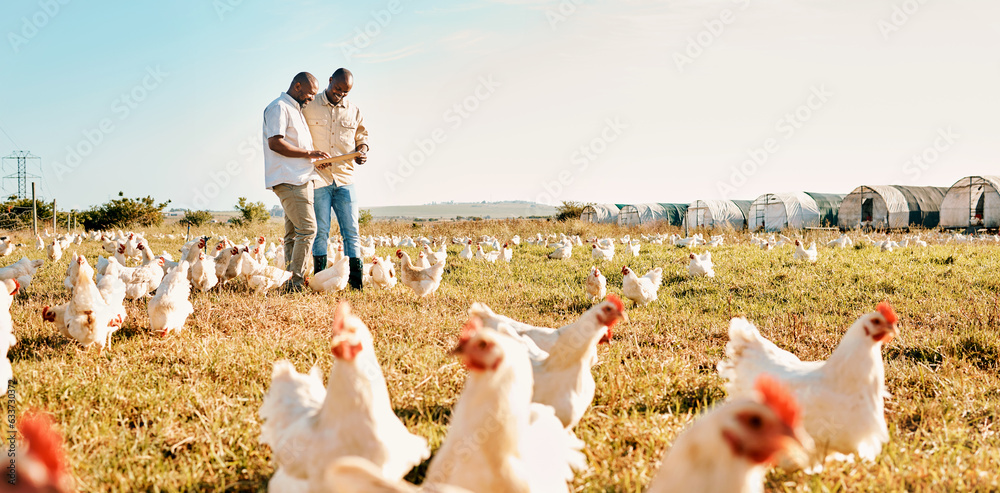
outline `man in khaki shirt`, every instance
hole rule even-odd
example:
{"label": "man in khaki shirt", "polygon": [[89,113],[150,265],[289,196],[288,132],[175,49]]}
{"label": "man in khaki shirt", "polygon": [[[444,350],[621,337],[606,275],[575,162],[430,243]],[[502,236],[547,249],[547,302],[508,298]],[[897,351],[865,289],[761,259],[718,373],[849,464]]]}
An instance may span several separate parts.
{"label": "man in khaki shirt", "polygon": [[359,216],[353,178],[355,166],[365,163],[368,149],[368,133],[364,125],[359,109],[345,98],[353,86],[353,74],[348,70],[340,67],[330,78],[328,87],[302,109],[313,140],[314,148],[335,156],[358,152],[363,153],[354,160],[336,163],[329,167],[318,171],[328,185],[314,190],[314,205],[317,224],[317,232],[312,251],[316,273],[326,267],[331,208],[336,215],[344,245],[344,253],[349,259],[350,272],[349,283],[352,288],[360,290],[362,286],[362,261],[360,257]]}

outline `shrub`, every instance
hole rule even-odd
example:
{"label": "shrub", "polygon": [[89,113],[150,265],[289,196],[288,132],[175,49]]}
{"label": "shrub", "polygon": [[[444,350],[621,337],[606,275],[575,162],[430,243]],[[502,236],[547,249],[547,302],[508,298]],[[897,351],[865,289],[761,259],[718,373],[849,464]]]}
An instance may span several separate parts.
{"label": "shrub", "polygon": [[208,223],[213,219],[213,215],[207,210],[196,211],[186,210],[183,218],[178,222],[181,224],[191,226],[196,228]]}
{"label": "shrub", "polygon": [[[11,230],[30,228],[32,223],[32,203],[30,198],[19,199],[15,196],[11,196],[4,202],[0,203],[0,229]],[[52,201],[36,200],[37,219],[40,227],[46,227],[52,223]],[[57,214],[59,225],[65,225],[69,215],[67,211],[62,211]]]}
{"label": "shrub", "polygon": [[244,197],[238,197],[238,203],[235,208],[240,212],[240,216],[232,218],[229,221],[233,226],[242,227],[250,226],[257,223],[267,222],[270,218],[270,214],[263,202],[250,202]]}
{"label": "shrub", "polygon": [[100,206],[95,206],[79,214],[79,221],[86,230],[105,230],[119,228],[123,229],[138,226],[153,226],[163,224],[163,211],[170,201],[158,203],[150,196],[135,199],[124,197],[123,192],[119,192],[119,198],[110,201]]}
{"label": "shrub", "polygon": [[363,226],[367,224],[373,220],[373,215],[370,209],[361,209],[359,212],[359,226]]}
{"label": "shrub", "polygon": [[572,219],[579,219],[581,216],[584,208],[592,204],[587,204],[579,202],[569,201],[564,201],[561,205],[556,208],[557,213],[555,217],[557,221],[566,221]]}

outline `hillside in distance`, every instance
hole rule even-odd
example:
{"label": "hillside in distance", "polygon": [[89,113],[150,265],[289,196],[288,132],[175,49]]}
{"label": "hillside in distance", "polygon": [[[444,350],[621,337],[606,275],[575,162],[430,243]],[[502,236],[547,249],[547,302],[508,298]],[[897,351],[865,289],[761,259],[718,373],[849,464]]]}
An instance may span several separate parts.
{"label": "hillside in distance", "polygon": [[370,210],[376,219],[447,219],[475,217],[495,219],[546,216],[554,215],[556,211],[553,206],[524,201],[484,202],[473,203],[454,203],[450,202],[419,205],[371,207],[361,207]]}

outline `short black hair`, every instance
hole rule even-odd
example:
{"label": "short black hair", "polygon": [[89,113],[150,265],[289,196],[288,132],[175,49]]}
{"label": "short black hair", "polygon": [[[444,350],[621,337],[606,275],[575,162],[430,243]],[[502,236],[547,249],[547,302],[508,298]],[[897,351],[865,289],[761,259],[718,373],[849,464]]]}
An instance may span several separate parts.
{"label": "short black hair", "polygon": [[335,80],[346,81],[353,78],[351,71],[345,68],[339,68],[330,76]]}
{"label": "short black hair", "polygon": [[304,85],[316,85],[316,79],[311,73],[305,72],[300,72],[293,77],[292,84],[293,86],[297,83]]}

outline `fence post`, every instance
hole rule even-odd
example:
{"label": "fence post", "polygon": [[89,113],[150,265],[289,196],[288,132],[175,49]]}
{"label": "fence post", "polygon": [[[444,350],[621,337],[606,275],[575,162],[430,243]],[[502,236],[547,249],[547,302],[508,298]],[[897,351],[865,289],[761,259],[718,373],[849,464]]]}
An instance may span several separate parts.
{"label": "fence post", "polygon": [[57,200],[53,199],[53,207],[52,205],[53,212],[52,225],[53,229],[53,233],[54,235],[57,231],[57,221],[56,223],[57,213],[56,201]]}
{"label": "fence post", "polygon": [[32,192],[32,226],[33,234],[37,237],[38,233],[37,228],[37,212],[35,192],[36,192],[36,186],[35,182],[31,182]]}

